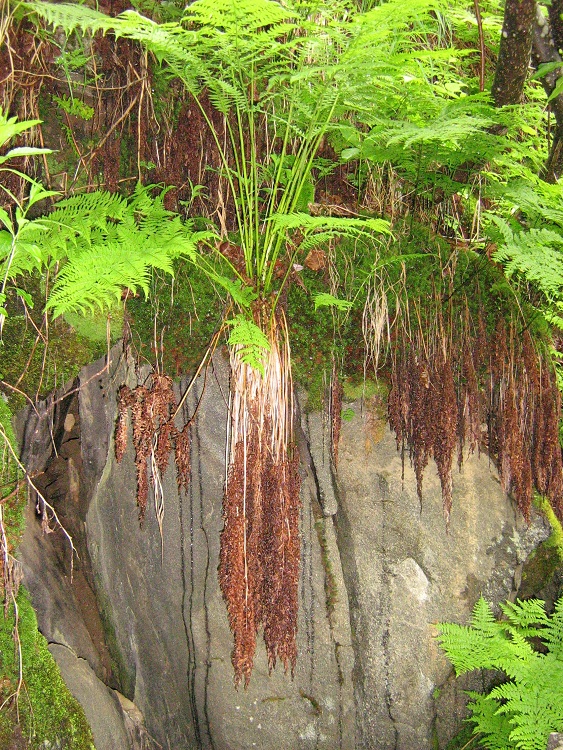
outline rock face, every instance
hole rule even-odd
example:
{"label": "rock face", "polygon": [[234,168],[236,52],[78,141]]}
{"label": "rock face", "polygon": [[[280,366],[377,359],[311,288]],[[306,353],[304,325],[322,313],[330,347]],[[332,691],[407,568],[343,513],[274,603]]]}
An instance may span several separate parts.
{"label": "rock face", "polygon": [[496,603],[516,591],[522,561],[549,531],[539,518],[527,528],[503,495],[487,459],[471,459],[455,482],[454,505],[449,535],[442,516],[439,483],[428,468],[421,509],[407,465],[402,483],[400,457],[382,423],[354,403],[355,418],[343,424],[337,478],[330,464],[327,431],[320,415],[302,415],[303,433],[299,437],[302,465],[302,555],[297,669],[293,680],[278,668],[269,676],[264,648],[260,642],[249,690],[234,690],[230,657],[232,641],[217,579],[228,396],[228,366],[220,355],[195,383],[184,406],[184,420],[198,408],[192,435],[192,480],[188,493],[178,493],[172,464],[164,476],[164,515],[160,526],[150,498],[144,526],[140,529],[135,501],[135,469],[131,449],[117,466],[113,446],[117,388],[124,382],[133,387],[145,377],[115,348],[105,369],[103,361],[82,371],[79,389],[38,407],[21,418],[20,432],[25,460],[40,492],[55,509],[78,550],[71,583],[69,542],[59,530],[45,536],[33,506],[20,555],[40,625],[74,694],[110,722],[115,740],[108,739],[103,722],[92,722],[97,750],[140,748],[239,750],[256,747],[262,750],[340,749],[409,750],[443,746],[459,727],[465,701],[434,641],[434,623],[443,620],[465,621],[480,593]]}
{"label": "rock face", "polygon": [[[217,577],[225,456],[228,386],[228,362],[217,356],[211,369],[195,383],[184,408],[189,415],[199,408],[192,434],[192,480],[188,493],[179,495],[172,464],[164,476],[164,513],[161,529],[150,500],[144,525],[140,529],[135,501],[136,483],[132,450],[117,466],[113,446],[117,388],[125,381],[133,388],[139,382],[134,367],[127,364],[118,350],[113,350],[109,369],[101,374],[102,362],[82,372],[79,396],[61,400],[54,411],[45,403],[39,413],[26,415],[22,441],[26,460],[32,474],[48,465],[40,488],[71,533],[80,556],[70,584],[68,545],[59,531],[44,537],[32,510],[21,552],[27,584],[47,639],[89,663],[98,678],[125,696],[145,718],[145,742],[165,748],[261,749],[354,748],[355,714],[352,680],[353,655],[347,607],[332,518],[324,519],[318,501],[313,470],[304,464],[301,514],[302,554],[298,648],[300,656],[293,680],[278,667],[269,677],[265,649],[260,641],[249,690],[234,690],[231,660],[232,639]],[[84,617],[81,601],[84,591],[96,591],[100,614]],[[108,745],[93,725],[97,750],[135,747],[132,739],[128,744]],[[327,616],[327,559],[331,555],[332,612]],[[64,424],[80,434],[72,453]],[[54,645],[55,658],[68,652]],[[97,637],[102,628],[106,632],[105,644]],[[59,661],[64,676],[68,659]],[[74,509],[79,517],[70,523]]]}
{"label": "rock face", "polygon": [[515,595],[524,561],[549,531],[542,519],[536,517],[528,527],[505,496],[486,457],[470,457],[454,480],[453,507],[449,532],[443,517],[439,479],[431,464],[425,474],[422,506],[417,496],[415,479],[407,458],[402,480],[401,457],[396,448],[394,437],[359,404],[352,404],[356,417],[342,426],[338,480],[340,495],[338,522],[338,539],[349,596],[356,664],[354,678],[358,710],[358,748],[383,748],[407,750],[445,746],[459,728],[464,706],[459,691],[462,686],[447,679],[452,670],[435,643],[435,623],[443,621],[466,623],[479,595],[495,603]]}

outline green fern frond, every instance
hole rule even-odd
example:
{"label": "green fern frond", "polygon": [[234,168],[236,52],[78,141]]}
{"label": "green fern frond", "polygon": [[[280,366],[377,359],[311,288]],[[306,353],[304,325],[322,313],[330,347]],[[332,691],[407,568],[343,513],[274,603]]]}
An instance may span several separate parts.
{"label": "green fern frond", "polygon": [[563,597],[556,602],[553,614],[549,619],[542,631],[542,638],[548,646],[550,653],[563,662]]}
{"label": "green fern frond", "polygon": [[209,278],[227,291],[234,302],[240,307],[244,309],[248,309],[257,296],[256,292],[251,287],[244,285],[240,279],[233,280],[223,275],[216,272],[208,267],[196,262],[197,265],[202,268]]}
{"label": "green fern frond", "polygon": [[108,243],[101,247],[85,249],[68,261],[59,274],[47,304],[47,309],[52,309],[55,316],[68,312],[92,313],[97,307],[101,309],[109,307],[120,299],[123,288],[128,287],[135,293],[139,285],[148,296],[150,276],[149,266],[142,258],[136,257],[118,244]]}
{"label": "green fern frond", "polygon": [[62,3],[22,2],[21,6],[25,9],[37,14],[54,27],[60,27],[67,32],[71,32],[77,29],[94,32],[101,30],[105,33],[111,28],[111,22],[108,16],[82,4]]}
{"label": "green fern frond", "polygon": [[503,240],[493,257],[495,261],[503,264],[507,277],[518,275],[535,285],[545,294],[548,299],[556,299],[560,296],[563,289],[563,235],[550,229],[531,229],[527,231],[513,231],[506,221],[497,216],[490,217],[498,229]]}
{"label": "green fern frond", "polygon": [[148,295],[151,269],[156,268],[169,274],[173,274],[173,260],[184,255],[194,261],[197,255],[195,243],[207,235],[194,236],[190,224],[182,222],[180,218],[164,208],[162,194],[154,198],[150,196],[149,188],[138,188],[130,200],[103,192],[79,196],[60,203],[49,218],[50,233],[46,239],[57,236],[60,249],[58,255],[66,260],[58,275],[47,304],[47,309],[52,309],[55,315],[73,311],[86,312],[112,305],[120,298],[124,286],[134,291],[139,288]]}
{"label": "green fern frond", "polygon": [[561,206],[563,195],[563,187],[559,184],[553,185],[543,182],[538,178],[530,177],[524,181],[520,180],[512,182],[493,191],[493,195],[502,199],[508,203],[512,212],[519,211],[525,216],[527,223],[531,226],[537,226],[546,222],[563,228],[563,210]]}
{"label": "green fern frond", "polygon": [[509,715],[498,713],[498,703],[488,695],[484,695],[473,691],[467,691],[470,698],[468,706],[472,713],[471,719],[467,720],[474,724],[474,731],[476,735],[483,735],[483,740],[479,743],[490,750],[507,750],[510,746],[510,732],[512,728]]}
{"label": "green fern frond", "polygon": [[186,8],[184,22],[192,22],[204,28],[207,26],[222,29],[227,36],[231,35],[252,34],[256,31],[270,25],[276,25],[284,21],[292,19],[294,15],[281,5],[271,0],[197,0]]}
{"label": "green fern frond", "polygon": [[314,306],[316,311],[320,307],[333,307],[339,310],[349,310],[353,304],[350,300],[339,299],[328,293],[317,293],[314,297]]}
{"label": "green fern frond", "polygon": [[419,144],[436,142],[442,145],[448,143],[451,147],[460,148],[463,144],[465,153],[466,139],[482,131],[491,126],[495,121],[491,118],[483,117],[476,114],[469,116],[465,114],[452,116],[451,107],[446,107],[433,121],[420,125],[413,123],[403,123],[394,127],[390,125],[386,128],[388,145],[402,144],[405,149]]}
{"label": "green fern frond", "polygon": [[72,225],[80,227],[83,221],[88,221],[89,225],[105,226],[108,219],[122,220],[128,209],[127,199],[115,193],[110,193],[106,191],[97,191],[90,193],[86,193],[68,198],[59,202],[48,217],[52,222],[64,225]]}
{"label": "green fern frond", "polygon": [[507,620],[514,626],[519,628],[521,632],[530,630],[530,635],[537,635],[537,628],[532,629],[528,626],[548,625],[549,619],[545,611],[545,604],[542,600],[536,599],[523,600],[517,599],[515,603],[509,602],[499,605]]}
{"label": "green fern frond", "polygon": [[[493,688],[487,696],[471,693],[472,701],[469,705],[476,730],[484,734],[484,746],[488,748],[516,748],[520,750],[545,750],[549,733],[563,730],[563,661],[559,658],[563,634],[563,598],[557,603],[555,616],[548,619],[542,602],[534,600],[504,604],[502,608],[507,619],[496,622],[490,606],[481,598],[475,607],[469,628],[451,624],[439,625],[441,644],[459,674],[469,669],[494,668],[511,678]],[[532,637],[538,637],[547,645],[554,644],[556,651],[545,654],[534,649]]]}
{"label": "green fern frond", "polygon": [[208,96],[211,103],[220,113],[227,115],[234,107],[242,112],[246,111],[249,105],[246,91],[227,81],[213,76],[206,76],[206,80],[208,91]]}
{"label": "green fern frond", "polygon": [[329,216],[314,216],[300,212],[288,214],[275,214],[270,219],[277,227],[288,229],[298,229],[306,231],[321,230],[331,231],[335,234],[348,235],[374,233],[391,234],[389,221],[381,219],[344,218]]}
{"label": "green fern frond", "polygon": [[326,247],[329,242],[334,239],[335,233],[330,231],[323,231],[306,236],[299,245],[299,250],[303,253],[305,253],[316,247]]}
{"label": "green fern frond", "polygon": [[266,353],[271,349],[270,344],[265,334],[253,321],[241,314],[226,323],[232,328],[228,340],[229,345],[237,350],[242,361],[263,374],[264,374],[264,361]]}

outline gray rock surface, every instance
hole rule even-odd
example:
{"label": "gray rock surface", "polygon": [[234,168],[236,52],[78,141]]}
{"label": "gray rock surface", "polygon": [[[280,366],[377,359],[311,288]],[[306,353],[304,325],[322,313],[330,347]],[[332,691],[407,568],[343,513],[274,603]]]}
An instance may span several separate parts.
{"label": "gray rock surface", "polygon": [[459,689],[468,685],[451,681],[451,667],[437,647],[435,623],[442,621],[466,622],[479,595],[495,603],[515,595],[523,562],[550,530],[538,516],[528,527],[502,492],[495,473],[487,458],[468,457],[461,474],[454,474],[454,496],[449,533],[443,516],[439,481],[433,465],[429,465],[424,480],[422,508],[416,494],[416,484],[407,456],[403,482],[401,460],[391,433],[373,422],[373,417],[354,404],[355,419],[343,423],[338,470],[339,497],[338,540],[349,597],[356,663],[354,679],[358,709],[357,748],[364,750],[413,750],[443,746],[459,728],[465,705]]}
{"label": "gray rock surface", "polygon": [[[149,735],[164,749],[207,748],[222,750],[253,748],[284,750],[354,748],[355,707],[351,680],[353,659],[346,594],[340,570],[333,520],[323,516],[317,497],[317,483],[310,467],[303,465],[302,554],[298,647],[300,656],[293,681],[280,667],[269,676],[264,646],[259,640],[253,676],[248,690],[234,688],[231,662],[232,638],[217,580],[227,412],[228,366],[218,355],[211,370],[197,381],[188,398],[183,418],[193,413],[200,398],[197,421],[192,431],[192,481],[187,495],[178,495],[174,468],[171,464],[163,478],[164,510],[161,534],[152,499],[148,506],[144,526],[140,529],[135,501],[135,469],[131,449],[118,467],[114,458],[113,441],[117,389],[122,382],[137,385],[137,374],[114,349],[110,371],[99,376],[100,362],[82,372],[79,402],[80,454],[79,480],[81,524],[76,524],[76,534],[84,538],[79,554],[90,565],[83,577],[93,580],[111,661],[110,682],[143,713]],[[26,568],[26,582],[38,609],[41,629],[58,642],[70,646],[102,676],[104,660],[93,643],[90,620],[83,624],[79,594],[62,563],[64,545],[59,533],[43,537],[38,522],[32,518],[21,552]],[[62,410],[49,421],[56,440],[63,441],[60,424],[66,417]],[[70,483],[66,481],[56,502],[67,508],[72,505]],[[51,461],[47,447],[38,452],[37,461]],[[331,598],[330,617],[326,605],[329,587]],[[42,571],[53,571],[47,584]],[[56,537],[60,546],[54,549],[50,538]],[[31,416],[25,426],[32,431]],[[44,553],[51,562],[43,564]]]}
{"label": "gray rock surface", "polygon": [[[421,750],[444,746],[461,725],[466,701],[461,689],[477,683],[456,681],[434,638],[438,621],[466,622],[480,593],[495,603],[514,594],[526,556],[550,531],[539,518],[528,528],[503,493],[487,458],[472,458],[454,479],[454,503],[449,534],[442,516],[440,486],[432,466],[428,466],[421,509],[409,465],[401,481],[401,459],[383,421],[353,403],[354,419],[342,423],[338,479],[334,475],[326,426],[320,414],[302,414],[303,432],[297,435],[302,459],[302,552],[297,669],[293,680],[279,668],[269,675],[263,643],[259,642],[250,689],[234,690],[230,658],[232,639],[217,579],[227,415],[228,364],[217,354],[210,369],[196,381],[180,417],[183,421],[199,407],[192,431],[192,480],[188,493],[178,493],[172,464],[163,477],[164,511],[161,530],[151,497],[143,529],[139,525],[132,449],[117,466],[113,445],[117,390],[123,381],[134,387],[146,376],[114,348],[108,368],[99,362],[81,372],[79,393],[63,394],[22,418],[19,430],[28,467],[74,540],[77,552],[71,581],[69,544],[60,532],[44,535],[33,505],[20,555],[41,628],[89,717],[93,707],[121,727],[118,750],[152,749],[258,750]],[[99,687],[108,700],[105,710],[92,697]]]}
{"label": "gray rock surface", "polygon": [[71,693],[82,705],[93,733],[96,750],[113,750],[140,747],[132,745],[130,735],[125,726],[123,714],[119,700],[113,691],[100,681],[86,660],[78,657],[70,648],[57,644],[50,644],[49,649],[58,664],[62,676]]}

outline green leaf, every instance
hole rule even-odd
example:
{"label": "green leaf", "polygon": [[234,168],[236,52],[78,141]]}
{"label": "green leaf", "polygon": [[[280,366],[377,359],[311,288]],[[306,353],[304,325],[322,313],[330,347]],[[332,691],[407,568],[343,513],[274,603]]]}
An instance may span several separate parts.
{"label": "green leaf", "polygon": [[266,354],[270,349],[270,344],[265,334],[253,321],[241,314],[225,323],[232,328],[228,340],[229,346],[236,349],[238,355],[244,363],[264,374],[264,361]]}
{"label": "green leaf", "polygon": [[542,78],[554,71],[563,68],[563,61],[556,61],[558,62],[541,63],[538,67],[537,71],[530,76],[530,80],[537,80]]}
{"label": "green leaf", "polygon": [[314,306],[316,311],[320,307],[334,307],[340,310],[347,310],[354,306],[352,302],[347,300],[339,299],[328,293],[318,293],[314,295]]}
{"label": "green leaf", "polygon": [[20,121],[18,122],[16,117],[7,118],[3,110],[0,107],[0,146],[4,145],[15,136],[30,129],[36,125],[40,124],[41,120],[34,120]]}
{"label": "green leaf", "polygon": [[53,150],[44,148],[23,146],[21,147],[16,147],[10,150],[4,155],[0,157],[0,164],[4,163],[14,158],[21,157],[37,156],[38,155],[53,153]]}
{"label": "green leaf", "polygon": [[359,148],[354,147],[344,149],[341,153],[341,157],[344,161],[348,161],[359,157],[361,152]]}
{"label": "green leaf", "polygon": [[563,91],[563,77],[560,77],[557,81],[553,90],[549,96],[547,100],[549,102],[560,95]]}
{"label": "green leaf", "polygon": [[16,287],[15,290],[18,296],[22,298],[26,304],[30,309],[33,309],[34,303],[32,296],[26,291],[20,288]]}
{"label": "green leaf", "polygon": [[40,183],[33,181],[31,184],[30,191],[28,196],[28,200],[27,209],[36,203],[47,198],[57,196],[61,194],[58,191],[48,190],[43,187]]}
{"label": "green leaf", "polygon": [[0,220],[5,226],[13,236],[14,230],[13,225],[9,215],[6,210],[0,207]]}

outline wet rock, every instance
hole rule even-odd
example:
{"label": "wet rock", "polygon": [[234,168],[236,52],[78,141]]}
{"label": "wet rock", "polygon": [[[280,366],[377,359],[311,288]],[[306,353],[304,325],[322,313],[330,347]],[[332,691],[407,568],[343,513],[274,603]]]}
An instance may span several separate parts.
{"label": "wet rock", "polygon": [[[32,501],[21,556],[39,623],[90,716],[93,709],[90,694],[94,678],[108,705],[95,709],[120,725],[121,749],[290,750],[415,750],[444,745],[459,730],[465,711],[464,687],[479,687],[479,677],[454,680],[451,667],[436,645],[436,622],[466,622],[480,594],[495,603],[514,595],[528,554],[550,533],[547,525],[536,516],[528,527],[502,491],[488,458],[471,458],[454,478],[454,502],[449,533],[442,514],[440,485],[433,466],[427,467],[422,507],[407,459],[403,480],[401,458],[383,420],[352,403],[354,419],[343,422],[337,478],[331,463],[327,427],[321,415],[302,415],[303,431],[297,430],[301,459],[302,483],[300,600],[297,667],[293,680],[278,667],[270,676],[264,647],[259,638],[254,671],[248,690],[234,688],[230,658],[232,639],[217,579],[227,425],[228,363],[220,353],[194,384],[178,419],[179,428],[198,409],[191,431],[192,480],[187,493],[178,493],[174,466],[170,464],[162,479],[163,516],[160,520],[151,494],[143,527],[139,526],[134,458],[131,444],[120,465],[115,460],[113,444],[117,391],[122,382],[134,387],[147,377],[115,347],[108,363],[98,362],[81,372],[79,392],[63,393],[22,417],[20,428],[25,460],[40,490],[57,511],[78,551],[71,580],[69,542],[59,530],[45,536]],[[186,390],[187,382],[178,384],[178,396]]]}
{"label": "wet rock", "polygon": [[414,750],[444,745],[459,729],[466,701],[460,691],[469,685],[451,680],[451,667],[435,643],[436,623],[442,621],[466,622],[480,594],[495,604],[515,595],[523,561],[550,532],[542,518],[536,516],[528,527],[508,498],[503,495],[493,467],[485,456],[468,458],[461,473],[454,475],[454,498],[449,532],[443,516],[439,480],[432,463],[425,471],[422,506],[417,496],[415,478],[406,458],[403,481],[401,459],[390,431],[374,431],[368,416],[355,404],[355,419],[342,425],[338,476],[339,486],[338,541],[349,596],[356,664],[354,678],[358,711],[358,749]]}
{"label": "wet rock", "polygon": [[68,647],[58,644],[50,644],[49,649],[58,664],[61,674],[71,693],[82,705],[93,734],[96,750],[113,750],[117,748],[125,750],[140,750],[140,745],[132,744],[129,734],[125,729],[123,713],[119,701],[112,690],[100,681],[86,660],[80,658]]}
{"label": "wet rock", "polygon": [[[59,443],[54,458],[46,441],[36,443],[41,450],[37,458],[62,477],[61,451],[78,421],[80,430],[79,506],[82,523],[74,525],[84,554],[85,579],[92,580],[111,664],[108,680],[143,715],[147,739],[165,748],[261,749],[292,750],[309,748],[353,750],[354,744],[355,710],[351,677],[353,660],[346,592],[343,586],[332,518],[324,518],[317,496],[317,485],[312,468],[303,464],[302,553],[298,647],[300,656],[293,680],[280,666],[269,675],[264,646],[259,638],[254,671],[248,690],[234,690],[231,661],[232,639],[217,579],[227,422],[228,362],[217,356],[211,369],[194,384],[180,419],[184,420],[199,408],[192,432],[192,480],[187,494],[178,494],[174,465],[170,465],[163,478],[164,515],[160,525],[151,496],[142,529],[139,524],[135,496],[135,468],[131,446],[120,466],[115,461],[113,446],[117,388],[125,381],[133,388],[144,377],[114,349],[110,366],[104,373],[100,362],[82,372],[78,413],[73,424],[61,408],[49,425]],[[39,612],[41,629],[57,634],[57,641],[70,645],[103,678],[103,659],[93,642],[91,622],[84,622],[80,596],[63,563],[64,553],[50,543],[55,533],[46,542],[33,511],[21,554],[26,566],[27,583]],[[71,513],[70,481],[59,481],[53,503]],[[330,617],[327,612],[327,591],[331,592]],[[52,571],[47,586],[42,573]],[[125,730],[131,716],[125,709]]]}

